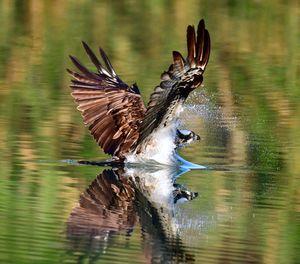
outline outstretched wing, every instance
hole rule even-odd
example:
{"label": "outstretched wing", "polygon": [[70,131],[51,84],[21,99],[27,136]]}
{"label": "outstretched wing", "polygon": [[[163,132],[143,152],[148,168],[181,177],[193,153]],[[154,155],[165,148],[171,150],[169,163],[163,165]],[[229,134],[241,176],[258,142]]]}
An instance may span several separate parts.
{"label": "outstretched wing", "polygon": [[72,56],[69,57],[80,72],[75,72],[67,69],[70,74],[73,78],[71,86],[72,90],[72,95],[78,104],[77,109],[81,111],[85,125],[89,128],[90,132],[99,145],[103,148],[104,152],[112,155],[119,156],[131,149],[136,142],[139,136],[139,127],[141,122],[144,117],[145,107],[138,88],[136,85],[129,86],[118,77],[106,55],[101,48],[100,53],[107,68],[104,68],[98,59],[88,46],[84,41],[83,45],[89,57],[97,69],[96,73],[92,72],[80,63],[79,60]]}
{"label": "outstretched wing", "polygon": [[176,108],[176,103],[180,100],[185,100],[190,92],[201,84],[203,80],[203,74],[209,59],[210,49],[210,37],[208,32],[205,28],[204,20],[203,19],[198,23],[197,36],[196,38],[195,30],[193,26],[188,26],[187,31],[187,43],[188,55],[185,60],[180,53],[176,51],[173,51],[173,63],[168,70],[161,75],[161,81],[160,85],[156,87],[150,98],[145,115],[144,119],[141,125],[140,131],[139,144],[155,129],[161,124],[161,122],[171,114],[172,108]]}

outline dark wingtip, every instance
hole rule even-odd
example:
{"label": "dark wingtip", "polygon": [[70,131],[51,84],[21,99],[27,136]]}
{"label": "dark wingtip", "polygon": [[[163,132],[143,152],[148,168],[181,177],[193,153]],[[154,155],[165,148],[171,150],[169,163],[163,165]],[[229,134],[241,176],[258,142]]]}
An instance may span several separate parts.
{"label": "dark wingtip", "polygon": [[103,69],[101,64],[100,62],[92,50],[86,42],[82,41],[82,44],[88,56],[93,63],[96,67],[99,73],[103,73]]}
{"label": "dark wingtip", "polygon": [[70,58],[73,63],[77,68],[81,70],[81,68],[85,67],[83,66],[82,66],[80,62],[75,56],[69,55]]}
{"label": "dark wingtip", "polygon": [[69,55],[70,58],[73,63],[77,68],[81,73],[82,71],[82,73],[90,78],[98,80],[99,76],[98,76],[94,73],[90,71],[75,57],[71,55]]}
{"label": "dark wingtip", "polygon": [[88,44],[84,41],[82,41],[82,44],[84,48],[88,55],[93,54],[92,50],[91,49]]}
{"label": "dark wingtip", "polygon": [[203,60],[204,60],[205,67],[207,65],[209,60],[210,54],[211,44],[210,35],[208,31],[206,29],[205,32],[206,43],[205,48],[205,55]]}
{"label": "dark wingtip", "polygon": [[85,41],[82,41],[82,44],[85,50],[88,52],[90,49],[88,45]]}
{"label": "dark wingtip", "polygon": [[195,32],[194,26],[190,25],[188,25],[187,30],[187,36],[191,36],[189,35],[192,34],[194,32]]}
{"label": "dark wingtip", "polygon": [[174,63],[173,63],[175,68],[180,71],[183,71],[184,67],[184,59],[181,54],[181,53],[177,51],[173,51],[173,59]]}
{"label": "dark wingtip", "polygon": [[205,28],[205,23],[204,19],[201,19],[198,24],[198,28]]}
{"label": "dark wingtip", "polygon": [[173,59],[175,64],[178,63],[182,64],[184,63],[184,59],[180,52],[176,51],[174,51],[172,52],[173,56]]}
{"label": "dark wingtip", "polygon": [[107,67],[110,68],[110,62],[107,66],[108,57],[105,52],[100,46],[99,48],[100,54],[103,60],[106,64]]}
{"label": "dark wingtip", "polygon": [[69,57],[74,64],[76,64],[78,61],[79,60],[75,57],[71,55],[69,55]]}
{"label": "dark wingtip", "polygon": [[103,57],[107,57],[106,53],[104,51],[100,46],[99,49],[99,50],[102,57],[105,56]]}
{"label": "dark wingtip", "polygon": [[202,68],[204,72],[204,70],[208,62],[210,53],[210,39],[209,32],[205,28],[205,24],[204,19],[201,19],[199,22],[197,30],[197,34],[196,53],[197,53],[196,60],[196,64]]}
{"label": "dark wingtip", "polygon": [[188,53],[187,57],[190,65],[194,64],[194,60],[196,53],[195,47],[196,43],[195,31],[194,26],[189,25],[187,29],[187,47]]}
{"label": "dark wingtip", "polygon": [[108,58],[108,57],[102,48],[100,46],[99,50],[102,58],[105,63],[106,67],[108,71],[111,75],[112,76],[117,77],[117,76],[111,64],[109,59]]}

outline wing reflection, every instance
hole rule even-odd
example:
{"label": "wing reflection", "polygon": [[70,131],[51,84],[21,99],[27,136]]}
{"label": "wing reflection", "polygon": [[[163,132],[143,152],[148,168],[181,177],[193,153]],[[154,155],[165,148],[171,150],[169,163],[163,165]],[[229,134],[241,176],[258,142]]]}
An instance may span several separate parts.
{"label": "wing reflection", "polygon": [[136,227],[141,229],[142,234],[141,236],[145,260],[151,262],[155,259],[162,263],[173,262],[188,262],[194,259],[193,254],[188,252],[184,246],[178,234],[176,225],[173,217],[174,213],[175,203],[182,199],[189,200],[195,198],[197,194],[189,191],[178,184],[174,184],[174,180],[181,172],[174,168],[168,167],[160,168],[154,167],[152,168],[122,168],[105,170],[93,181],[85,192],[81,194],[78,205],[72,210],[67,223],[67,236],[71,247],[71,251],[77,252],[81,252],[85,257],[97,259],[108,251],[115,243],[116,234],[126,234],[130,240],[130,234]]}

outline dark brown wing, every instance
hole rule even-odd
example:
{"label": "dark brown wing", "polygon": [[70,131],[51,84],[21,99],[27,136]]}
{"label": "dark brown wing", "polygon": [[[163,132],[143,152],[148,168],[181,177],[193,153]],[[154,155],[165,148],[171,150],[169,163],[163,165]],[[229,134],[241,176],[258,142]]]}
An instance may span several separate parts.
{"label": "dark brown wing", "polygon": [[195,30],[193,26],[188,26],[187,31],[187,42],[188,54],[185,60],[180,53],[176,51],[173,51],[173,63],[168,70],[161,75],[161,81],[160,85],[156,87],[150,98],[144,119],[141,125],[140,131],[139,144],[153,132],[161,123],[172,107],[174,107],[179,100],[185,100],[189,93],[196,88],[202,83],[204,71],[209,59],[210,49],[210,39],[208,31],[205,28],[204,20],[203,19],[198,23],[197,36],[196,38]]}
{"label": "dark brown wing", "polygon": [[136,143],[139,136],[139,127],[141,122],[144,117],[145,107],[138,88],[136,85],[129,86],[122,81],[116,74],[112,67],[110,62],[102,49],[100,51],[103,60],[106,66],[105,69],[87,44],[83,42],[83,45],[89,57],[97,69],[97,73],[92,72],[84,66],[74,57],[70,56],[71,60],[81,73],[74,72],[68,69],[68,71],[73,78],[71,86],[72,90],[72,95],[78,104],[77,108],[81,111],[85,125],[89,128],[90,132],[99,145],[103,148],[104,152],[113,155],[121,157],[123,153],[128,152]]}

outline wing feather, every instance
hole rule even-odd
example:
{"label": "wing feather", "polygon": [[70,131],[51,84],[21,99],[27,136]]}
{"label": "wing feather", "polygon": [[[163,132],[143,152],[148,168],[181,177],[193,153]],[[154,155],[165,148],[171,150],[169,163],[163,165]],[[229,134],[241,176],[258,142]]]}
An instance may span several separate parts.
{"label": "wing feather", "polygon": [[205,41],[201,41],[204,40],[204,35],[205,29],[204,20],[200,20],[199,24],[198,25],[197,34],[196,51],[196,62],[198,62],[202,60],[204,49],[203,49]]}
{"label": "wing feather", "polygon": [[103,73],[103,67],[102,65],[96,56],[90,48],[85,42],[82,42],[84,48],[87,54],[93,63],[96,67],[99,73]]}
{"label": "wing feather", "polygon": [[76,57],[70,56],[73,63],[80,72],[76,72],[68,69],[69,74],[73,77],[71,86],[72,90],[72,95],[78,105],[78,110],[81,111],[84,123],[89,128],[90,132],[96,141],[103,149],[105,153],[120,157],[134,147],[137,141],[139,134],[139,127],[146,110],[138,89],[136,85],[129,86],[120,79],[115,72],[109,60],[104,51],[100,48],[100,54],[107,68],[104,68],[100,61],[84,41],[83,46],[88,56],[97,69],[97,73],[89,71]]}
{"label": "wing feather", "polygon": [[117,76],[108,58],[102,48],[100,48],[100,53],[105,63],[108,70],[111,75],[111,76],[116,77],[117,77]]}
{"label": "wing feather", "polygon": [[154,91],[151,95],[147,107],[146,113],[140,128],[140,136],[138,140],[138,144],[145,140],[153,131],[161,125],[166,116],[171,117],[170,110],[175,109],[175,104],[185,100],[190,92],[201,84],[203,80],[203,74],[209,59],[210,49],[210,39],[208,31],[205,28],[205,24],[203,19],[201,19],[198,25],[197,34],[197,38],[196,36],[194,26],[187,26],[187,48],[188,54],[185,60],[180,53],[176,51],[173,51],[173,64],[171,64],[168,70],[162,73],[160,85],[156,87]]}
{"label": "wing feather", "polygon": [[190,24],[187,29],[187,40],[188,56],[188,60],[192,68],[193,67],[195,66],[196,49],[195,45],[196,41],[195,31],[194,26],[190,26]]}

